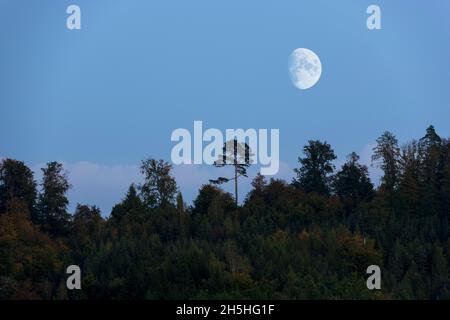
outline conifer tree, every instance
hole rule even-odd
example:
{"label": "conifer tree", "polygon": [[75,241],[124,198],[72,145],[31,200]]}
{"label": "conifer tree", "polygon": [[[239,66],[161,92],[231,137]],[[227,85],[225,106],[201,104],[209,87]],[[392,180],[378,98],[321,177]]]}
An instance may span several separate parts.
{"label": "conifer tree", "polygon": [[376,140],[377,144],[373,149],[374,153],[372,157],[372,162],[378,166],[384,171],[384,175],[382,178],[382,189],[390,193],[396,190],[398,185],[399,175],[399,163],[400,149],[398,146],[398,142],[395,136],[391,132],[386,131]]}
{"label": "conifer tree", "polygon": [[68,224],[71,216],[67,213],[67,209],[69,202],[66,194],[70,187],[71,187],[68,181],[68,176],[66,171],[64,171],[62,164],[55,162],[49,162],[46,167],[41,169],[43,173],[43,177],[41,185],[42,189],[38,199],[38,223],[42,225],[44,229],[53,235],[61,235],[67,233]]}
{"label": "conifer tree", "polygon": [[225,142],[223,149],[223,152],[215,162],[214,165],[217,167],[232,166],[233,170],[234,176],[230,178],[222,177],[215,179],[210,180],[210,183],[215,184],[221,184],[226,183],[230,181],[234,181],[235,197],[235,202],[236,208],[238,205],[238,181],[239,177],[247,177],[247,168],[252,164],[253,160],[252,161],[253,154],[250,148],[247,143],[239,142],[236,139]]}

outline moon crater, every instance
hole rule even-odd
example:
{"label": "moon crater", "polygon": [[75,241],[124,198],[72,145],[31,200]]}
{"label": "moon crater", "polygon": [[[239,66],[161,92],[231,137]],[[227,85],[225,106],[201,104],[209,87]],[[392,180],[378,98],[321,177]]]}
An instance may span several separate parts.
{"label": "moon crater", "polygon": [[299,48],[294,50],[290,56],[289,61],[289,71],[291,79],[294,85],[298,88],[303,90],[308,89],[312,87],[319,81],[322,71],[322,65],[320,60],[318,56],[312,51],[308,49],[304,48]]}

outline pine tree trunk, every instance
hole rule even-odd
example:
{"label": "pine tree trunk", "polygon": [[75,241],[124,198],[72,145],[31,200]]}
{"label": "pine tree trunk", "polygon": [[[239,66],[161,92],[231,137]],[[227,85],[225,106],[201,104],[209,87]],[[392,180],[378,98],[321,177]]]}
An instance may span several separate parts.
{"label": "pine tree trunk", "polygon": [[238,205],[238,186],[237,182],[238,184],[237,178],[238,180],[237,166],[235,166],[235,180],[234,178],[235,182],[235,198],[236,208]]}

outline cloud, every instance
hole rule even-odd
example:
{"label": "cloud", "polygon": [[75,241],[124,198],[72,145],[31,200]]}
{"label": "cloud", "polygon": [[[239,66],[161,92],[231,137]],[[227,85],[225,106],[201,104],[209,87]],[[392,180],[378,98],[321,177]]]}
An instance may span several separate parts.
{"label": "cloud", "polygon": [[[68,173],[69,182],[72,186],[68,193],[69,201],[69,211],[74,212],[77,203],[93,205],[100,207],[103,215],[107,216],[110,214],[112,207],[123,199],[131,183],[138,184],[142,182],[143,178],[139,171],[139,165],[105,165],[84,161],[74,163],[70,163],[62,161],[64,168]],[[219,176],[229,176],[231,172],[228,168],[218,168],[206,165],[177,165],[173,167],[172,174],[176,180],[179,188],[183,195],[185,201],[189,203],[197,196],[199,188],[204,184],[209,183],[209,179],[215,178]],[[39,163],[30,167],[34,173],[35,178],[39,183],[42,179],[42,173],[41,168],[45,167],[45,163]],[[243,178],[242,183],[242,191],[249,189],[250,183],[246,183]],[[229,186],[225,185],[223,189],[232,192],[232,185],[230,182]]]}
{"label": "cloud", "polygon": [[[68,191],[69,203],[69,211],[73,213],[76,207],[77,203],[93,205],[100,207],[103,215],[107,216],[110,214],[112,207],[123,199],[131,183],[138,184],[142,182],[143,178],[139,171],[139,165],[104,165],[86,161],[71,163],[63,161],[58,161],[63,164],[64,168],[68,173],[68,178],[72,188]],[[204,184],[209,183],[209,179],[214,179],[220,176],[232,177],[232,168],[217,168],[213,166],[205,165],[174,165],[172,173],[184,198],[187,203],[192,203],[198,194],[199,188]],[[251,184],[252,178],[256,175],[259,170],[259,166],[251,166],[248,171],[249,178],[241,178],[239,182],[239,197],[242,201],[251,189]],[[279,171],[277,175],[272,177],[282,179],[290,182],[294,175],[291,167],[286,163],[280,161]],[[42,181],[42,172],[41,168],[45,167],[46,163],[37,163],[30,166],[30,168],[34,173],[34,177],[38,184]],[[234,193],[234,187],[232,183],[221,185],[221,187],[228,192]]]}
{"label": "cloud", "polygon": [[[143,179],[139,171],[139,165],[103,165],[85,161],[73,163],[62,162],[68,173],[69,180],[72,187],[68,194],[70,202],[70,211],[73,212],[77,203],[96,205],[100,207],[104,216],[108,216],[113,206],[121,201],[124,197],[131,183],[140,184]],[[172,174],[176,180],[179,188],[183,195],[185,201],[190,203],[194,200],[198,193],[199,188],[204,184],[209,183],[209,180],[221,176],[227,177],[232,175],[232,168],[218,168],[206,165],[177,165],[173,167]],[[253,176],[258,172],[259,168],[255,166],[249,169],[249,178],[240,180],[240,189],[239,196],[241,200],[245,198],[245,196],[251,189],[251,181]],[[273,177],[284,179],[288,181],[292,180],[293,175],[291,167],[284,162],[280,162],[280,169],[278,174]],[[42,163],[32,166],[37,181],[42,180],[42,173],[40,169],[46,165]],[[234,192],[232,182],[221,186],[228,192]]]}
{"label": "cloud", "polygon": [[[96,205],[100,207],[104,216],[109,215],[112,208],[115,204],[121,201],[131,183],[139,183],[142,179],[139,173],[139,167],[136,165],[102,165],[85,161],[73,163],[61,162],[68,173],[69,182],[72,186],[68,193],[69,201],[69,211],[74,212],[77,203]],[[46,165],[43,163],[31,166],[37,181],[41,181],[42,177],[41,168]]]}
{"label": "cloud", "polygon": [[122,199],[131,183],[139,183],[142,179],[139,173],[139,169],[137,165],[114,165],[110,166],[97,164],[88,162],[79,162],[72,164],[63,163],[69,174],[69,180],[72,186],[69,195],[71,202],[71,207],[75,207],[76,203],[94,204],[100,207],[104,215],[109,215],[112,207]]}
{"label": "cloud", "polygon": [[184,164],[180,165],[174,165],[172,174],[176,178],[178,185],[183,186],[187,188],[199,186],[208,182],[213,176],[219,172],[218,169],[223,173],[223,169],[219,169],[214,167],[205,165],[189,165]]}
{"label": "cloud", "polygon": [[273,175],[274,178],[286,180],[287,182],[291,182],[291,181],[295,176],[295,174],[292,167],[287,163],[282,161],[280,161],[278,173],[274,176]]}
{"label": "cloud", "polygon": [[[104,216],[108,216],[113,206],[121,201],[132,183],[138,184],[142,182],[143,178],[139,171],[139,165],[105,165],[84,161],[74,163],[62,162],[68,173],[69,180],[72,187],[68,194],[70,203],[69,211],[73,213],[77,203],[93,205],[100,207]],[[172,173],[186,202],[191,203],[197,197],[199,188],[204,184],[209,183],[209,179],[214,179],[220,176],[232,177],[233,173],[230,167],[222,168],[206,165],[174,165]],[[371,177],[376,186],[382,174],[381,170],[370,165],[373,145],[369,144],[360,153],[362,163],[368,166]],[[259,166],[251,166],[248,171],[249,178],[241,178],[239,182],[239,197],[240,203],[251,189],[251,181],[259,170]],[[290,182],[295,175],[292,166],[287,163],[280,161],[279,172],[274,176],[268,176]],[[41,169],[46,164],[41,163],[31,166],[37,181],[41,181],[42,177]],[[234,183],[228,183],[221,186],[227,192],[234,193]]]}

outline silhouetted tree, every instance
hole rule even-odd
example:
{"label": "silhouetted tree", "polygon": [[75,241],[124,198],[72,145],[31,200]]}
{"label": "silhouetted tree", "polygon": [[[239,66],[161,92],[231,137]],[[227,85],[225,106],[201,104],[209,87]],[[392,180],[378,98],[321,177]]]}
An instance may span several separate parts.
{"label": "silhouetted tree", "polygon": [[215,186],[210,184],[206,184],[201,187],[198,194],[196,198],[193,202],[194,206],[193,211],[194,214],[206,214],[212,202],[215,197],[219,201],[221,206],[227,211],[235,209],[235,203],[232,198],[231,194],[228,193]]}
{"label": "silhouetted tree", "polygon": [[139,187],[145,204],[150,207],[160,206],[164,206],[169,204],[173,204],[177,190],[176,180],[170,175],[172,166],[163,160],[148,159],[143,161],[140,168],[141,172],[144,176],[144,182]]}
{"label": "silhouetted tree", "polygon": [[302,189],[306,192],[315,192],[322,195],[329,195],[330,191],[330,175],[334,169],[332,162],[336,157],[332,148],[328,143],[315,140],[316,141],[310,140],[308,143],[303,149],[305,156],[304,158],[299,157],[298,160],[301,166],[293,170],[297,174],[297,178],[293,180],[293,185],[298,188]]}
{"label": "silhouetted tree", "polygon": [[5,159],[0,162],[0,213],[4,212],[7,206],[7,202],[16,199],[23,201],[26,205],[30,214],[34,215],[37,191],[36,190],[36,183],[33,177],[33,173],[23,162],[11,159]]}
{"label": "silhouetted tree", "polygon": [[112,209],[111,214],[111,218],[117,221],[121,221],[127,214],[130,218],[131,217],[140,215],[143,209],[143,203],[141,199],[138,195],[135,185],[131,184],[125,197],[121,203],[115,205]]}
{"label": "silhouetted tree", "polygon": [[347,200],[351,200],[355,204],[362,200],[369,200],[374,196],[373,185],[369,178],[367,166],[359,164],[359,156],[353,152],[348,156],[348,160],[342,167],[340,171],[334,176],[333,185],[334,192],[340,197]]}
{"label": "silhouetted tree", "polygon": [[442,140],[436,132],[433,126],[429,126],[424,137],[419,140],[419,159],[420,163],[419,178],[419,182],[421,186],[423,195],[423,204],[422,208],[423,212],[436,212],[439,203],[438,199],[441,180],[441,174],[440,169],[442,166]]}
{"label": "silhouetted tree", "polygon": [[391,132],[386,131],[376,140],[377,144],[373,149],[374,153],[372,157],[372,161],[384,171],[384,175],[382,178],[382,188],[389,192],[393,192],[398,185],[399,163],[400,149],[398,146],[398,142],[395,136]]}
{"label": "silhouetted tree", "polygon": [[247,177],[247,168],[252,164],[253,160],[252,161],[253,154],[250,148],[247,143],[238,142],[236,138],[225,143],[224,142],[223,152],[214,163],[215,167],[233,166],[234,174],[233,178],[219,177],[218,179],[214,179],[210,180],[210,183],[215,184],[219,184],[226,183],[233,180],[234,181],[235,197],[235,203],[238,207],[238,177]]}
{"label": "silhouetted tree", "polygon": [[254,177],[254,178],[251,183],[251,184],[253,188],[248,195],[246,201],[247,202],[259,197],[260,199],[263,195],[264,191],[267,184],[265,176],[259,173]]}
{"label": "silhouetted tree", "polygon": [[37,222],[42,225],[44,229],[53,235],[61,235],[67,232],[68,224],[71,216],[67,213],[67,209],[69,202],[66,194],[70,187],[68,180],[67,174],[64,170],[62,164],[55,162],[49,162],[46,167],[41,169],[43,173],[43,177],[41,185],[43,191],[39,194],[38,201],[38,215]]}
{"label": "silhouetted tree", "polygon": [[73,217],[73,221],[75,225],[78,224],[83,224],[91,222],[96,222],[102,220],[101,213],[100,209],[96,206],[85,205],[77,204],[77,206]]}
{"label": "silhouetted tree", "polygon": [[439,198],[441,205],[442,214],[450,218],[450,139],[443,140],[442,157],[441,165],[439,170],[440,174],[439,193]]}
{"label": "silhouetted tree", "polygon": [[399,158],[399,168],[400,172],[399,181],[399,200],[405,214],[411,215],[415,215],[419,207],[419,203],[421,196],[419,181],[419,174],[420,166],[419,151],[417,141],[414,140],[404,145],[401,149],[401,154]]}

